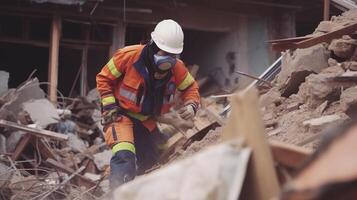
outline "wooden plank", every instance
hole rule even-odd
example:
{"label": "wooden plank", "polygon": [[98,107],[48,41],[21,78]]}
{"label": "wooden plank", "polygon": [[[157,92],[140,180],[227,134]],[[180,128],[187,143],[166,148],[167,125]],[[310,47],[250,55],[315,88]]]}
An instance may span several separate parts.
{"label": "wooden plank", "polygon": [[51,31],[50,48],[49,58],[48,77],[50,84],[48,88],[49,92],[49,99],[53,102],[57,102],[57,95],[58,75],[58,64],[59,48],[61,29],[61,20],[60,16],[56,15],[53,16]]}
{"label": "wooden plank", "polygon": [[44,159],[52,158],[53,159],[58,160],[58,156],[56,156],[56,155],[50,147],[43,142],[42,138],[36,138],[36,140],[32,140],[32,145],[36,146],[37,144],[39,149],[40,149],[41,155]]}
{"label": "wooden plank", "polygon": [[264,127],[258,104],[258,90],[254,87],[237,94],[230,99],[231,101],[232,109],[227,124],[224,128],[222,138],[225,141],[235,139],[240,137],[244,139],[248,147],[252,148],[253,152],[252,159],[248,171],[245,184],[245,188],[241,197],[241,199],[267,200],[279,196],[280,188],[278,181],[277,174],[275,170],[273,158],[264,132]]}
{"label": "wooden plank", "polygon": [[68,136],[63,134],[50,131],[46,130],[43,130],[32,128],[22,125],[12,122],[4,120],[0,120],[0,127],[12,128],[14,129],[23,131],[38,137],[46,137],[57,140],[64,141],[68,140]]}
{"label": "wooden plank", "polygon": [[274,160],[283,166],[291,168],[296,169],[301,166],[306,159],[306,158],[312,154],[312,151],[302,147],[294,145],[276,141],[269,141],[272,153]]}
{"label": "wooden plank", "polygon": [[49,47],[49,43],[47,42],[33,40],[18,38],[12,38],[1,36],[0,38],[0,42],[7,43],[16,44],[20,44],[29,45],[37,47],[43,47],[47,48]]}
{"label": "wooden plank", "polygon": [[14,161],[16,161],[23,151],[27,146],[30,142],[32,140],[33,136],[29,134],[25,134],[20,140],[16,147],[14,152],[12,154],[11,159]]}
{"label": "wooden plank", "polygon": [[342,28],[325,34],[320,36],[309,39],[296,43],[296,48],[307,48],[320,43],[325,42],[329,42],[333,40],[334,39],[342,37],[344,35],[346,35],[351,34],[357,30],[357,23],[353,23],[353,24],[346,26]]}
{"label": "wooden plank", "polygon": [[277,44],[284,43],[289,43],[298,42],[308,39],[312,38],[312,36],[303,36],[301,37],[285,38],[283,39],[269,40],[268,43],[279,43]]}
{"label": "wooden plank", "polygon": [[[73,169],[66,166],[61,163],[50,158],[46,160],[46,163],[50,166],[57,169],[58,170],[65,173],[69,174],[73,174],[75,171]],[[87,183],[93,186],[97,185],[90,179],[82,175],[78,174],[76,176]]]}
{"label": "wooden plank", "polygon": [[323,16],[324,15],[323,17],[324,21],[329,21],[330,15],[330,0],[324,0],[324,12]]}

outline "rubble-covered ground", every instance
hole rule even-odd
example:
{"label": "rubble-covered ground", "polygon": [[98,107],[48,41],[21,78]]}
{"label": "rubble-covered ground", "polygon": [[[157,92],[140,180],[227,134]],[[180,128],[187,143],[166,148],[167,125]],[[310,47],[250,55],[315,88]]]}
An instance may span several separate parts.
{"label": "rubble-covered ground", "polygon": [[68,141],[61,141],[51,138],[31,135],[23,131],[12,128],[0,128],[0,199],[60,199],[94,199],[108,189],[108,182],[105,178],[112,152],[107,149],[102,136],[102,128],[100,124],[100,113],[96,93],[92,92],[86,97],[81,97],[73,99],[60,97],[58,103],[54,104],[47,99],[45,93],[40,87],[41,83],[35,78],[26,81],[15,89],[7,89],[9,74],[0,70],[1,85],[0,96],[0,120],[10,121],[22,126],[35,128],[36,131],[48,130],[68,136]]}
{"label": "rubble-covered ground", "polygon": [[[50,197],[61,199],[95,199],[108,190],[108,168],[111,152],[106,146],[102,137],[102,127],[100,123],[99,99],[97,94],[94,90],[86,97],[72,99],[61,97],[56,105],[48,101],[45,93],[38,87],[44,83],[39,83],[37,79],[30,79],[15,89],[7,89],[7,82],[10,75],[0,70],[0,119],[41,130],[49,130],[67,135],[70,139],[65,142],[43,137],[29,137],[28,133],[14,129],[0,128],[0,199],[21,199],[28,198],[32,199]],[[283,53],[282,67],[280,72],[273,82],[273,87],[260,97],[260,104],[268,138],[311,148],[318,144],[318,137],[331,126],[341,123],[356,116],[357,108],[357,40],[346,35],[329,43],[323,43],[304,49],[290,50]],[[222,128],[218,127],[214,130],[209,131],[204,138],[194,142],[182,149],[178,148],[169,162],[188,157],[208,146],[219,143]],[[342,15],[320,23],[313,35],[317,36],[356,22],[357,18],[357,11],[348,11]]]}
{"label": "rubble-covered ground", "polygon": [[[335,39],[329,44],[323,43],[304,49],[290,50],[283,53],[282,67],[281,71],[273,82],[274,86],[265,94],[261,96],[260,102],[264,116],[264,120],[269,138],[312,148],[318,143],[318,140],[314,140],[331,126],[341,123],[354,116],[356,112],[357,100],[357,40],[346,35],[341,38]],[[332,17],[331,21],[325,21],[320,23],[316,30],[312,35],[315,36],[341,28],[357,21],[357,10],[344,12],[341,16]]]}

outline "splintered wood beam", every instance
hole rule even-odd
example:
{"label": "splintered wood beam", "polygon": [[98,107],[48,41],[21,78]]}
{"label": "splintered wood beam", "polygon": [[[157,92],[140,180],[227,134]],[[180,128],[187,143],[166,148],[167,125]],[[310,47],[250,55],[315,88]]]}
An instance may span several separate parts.
{"label": "splintered wood beam", "polygon": [[272,43],[272,49],[276,51],[284,51],[288,49],[307,48],[323,42],[330,42],[334,39],[342,37],[344,35],[351,35],[354,39],[356,36],[355,32],[357,31],[357,23],[353,23],[342,28],[316,37],[310,36],[291,38],[282,39],[278,40],[271,40],[267,42]]}
{"label": "splintered wood beam", "polygon": [[55,140],[64,141],[68,140],[69,137],[67,135],[50,131],[32,128],[22,125],[12,122],[4,120],[0,120],[0,127],[10,128],[26,132],[32,135],[39,137],[45,137],[50,138]]}
{"label": "splintered wood beam", "polygon": [[231,100],[232,109],[227,123],[223,130],[222,139],[225,141],[242,138],[247,146],[252,149],[253,153],[246,177],[245,188],[242,192],[240,199],[266,200],[278,197],[280,190],[277,174],[269,145],[265,135],[262,117],[259,109],[258,96],[258,91],[254,86],[253,88],[247,89],[231,97],[230,102]]}
{"label": "splintered wood beam", "polygon": [[12,153],[11,158],[15,162],[22,153],[27,146],[31,141],[33,138],[34,137],[30,134],[25,134],[20,140],[18,144],[17,144],[14,152]]}
{"label": "splintered wood beam", "polygon": [[296,48],[307,48],[320,43],[325,42],[330,42],[334,39],[342,37],[344,35],[346,35],[351,34],[357,30],[357,23],[352,23],[354,24],[349,25],[337,30],[333,31],[330,32],[320,36],[311,38],[300,42],[296,43]]}
{"label": "splintered wood beam", "polygon": [[54,15],[52,20],[51,33],[50,45],[49,52],[49,60],[48,75],[48,79],[50,83],[49,88],[48,86],[49,94],[49,99],[53,102],[57,102],[57,95],[58,75],[58,67],[59,47],[61,31],[61,20],[60,16],[56,15]]}
{"label": "splintered wood beam", "polygon": [[[62,172],[69,174],[73,174],[75,171],[71,168],[53,159],[50,158],[46,160],[46,164]],[[86,183],[86,184],[91,186],[92,187],[96,185],[92,180],[80,174],[76,174],[77,177]],[[83,170],[87,169],[86,168],[85,166],[81,166],[85,168]]]}

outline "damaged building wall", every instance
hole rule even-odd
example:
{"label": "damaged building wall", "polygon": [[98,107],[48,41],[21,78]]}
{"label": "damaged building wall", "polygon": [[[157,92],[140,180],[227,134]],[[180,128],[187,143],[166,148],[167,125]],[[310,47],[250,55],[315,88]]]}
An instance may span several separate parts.
{"label": "damaged building wall", "polygon": [[[0,9],[0,13],[8,14],[21,11],[21,16],[32,23],[32,18],[39,16],[47,21],[47,25],[42,27],[41,32],[46,32],[46,37],[36,34],[42,40],[40,44],[42,49],[47,53],[49,48],[50,24],[53,12],[60,13],[62,27],[59,53],[58,88],[67,96],[75,96],[79,94],[84,94],[95,86],[94,76],[106,62],[116,49],[122,47],[127,41],[139,43],[140,36],[132,36],[135,25],[144,26],[148,34],[157,22],[166,18],[171,18],[177,21],[183,26],[187,40],[182,58],[189,65],[196,64],[200,66],[199,76],[205,76],[212,73],[219,85],[230,90],[235,89],[239,82],[242,88],[252,80],[245,77],[240,77],[233,71],[238,70],[255,75],[259,74],[275,60],[276,55],[272,54],[265,42],[270,39],[276,38],[281,35],[280,31],[274,32],[269,23],[273,19],[278,27],[287,27],[284,17],[276,20],[271,9],[264,8],[262,13],[257,12],[255,7],[251,7],[252,12],[234,8],[229,11],[228,4],[216,10],[207,7],[199,6],[193,3],[188,5],[176,5],[177,8],[159,4],[155,1],[139,2],[128,2],[128,7],[143,8],[130,10],[124,14],[122,8],[122,2],[112,1],[105,1],[93,9],[95,5],[88,2],[81,6],[82,12],[76,11],[75,6],[68,6],[48,4],[32,4],[21,7],[8,3]],[[33,64],[30,70],[36,69],[41,81],[46,81],[48,56],[35,54],[42,57],[41,64]],[[32,49],[39,43],[31,41],[26,36],[17,42]],[[283,35],[287,37],[294,36],[294,27],[289,29],[292,35]],[[24,64],[8,67],[18,68]],[[288,13],[284,15],[293,16],[294,12]],[[30,26],[30,32],[37,29]],[[29,64],[34,60],[29,58]],[[9,57],[18,55],[13,53]],[[23,71],[27,75],[31,72]],[[108,13],[117,13],[109,16]],[[30,19],[25,17],[31,15]]]}

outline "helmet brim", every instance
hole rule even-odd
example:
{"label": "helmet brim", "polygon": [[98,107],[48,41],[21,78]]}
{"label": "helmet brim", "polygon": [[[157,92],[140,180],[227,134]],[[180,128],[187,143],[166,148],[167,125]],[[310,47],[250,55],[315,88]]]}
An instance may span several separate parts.
{"label": "helmet brim", "polygon": [[157,41],[154,33],[152,31],[151,35],[152,39],[155,43],[159,49],[172,54],[181,54],[183,50],[183,47],[179,48],[171,48],[167,46],[162,44],[158,41]]}

